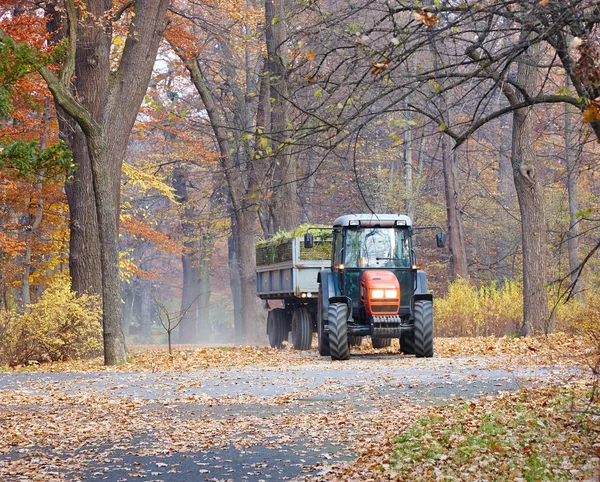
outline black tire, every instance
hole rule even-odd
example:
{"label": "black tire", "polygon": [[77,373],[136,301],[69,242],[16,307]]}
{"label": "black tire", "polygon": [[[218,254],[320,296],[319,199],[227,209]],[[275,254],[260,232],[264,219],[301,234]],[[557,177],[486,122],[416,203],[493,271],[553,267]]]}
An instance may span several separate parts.
{"label": "black tire", "polygon": [[362,343],[364,336],[348,335],[348,342],[349,346],[360,346]]}
{"label": "black tire", "polygon": [[391,339],[389,338],[372,338],[372,344],[373,348],[382,348],[389,347],[391,344]]}
{"label": "black tire", "polygon": [[319,293],[317,311],[317,323],[318,345],[319,354],[322,356],[330,356],[329,339],[329,335],[324,332],[325,320],[323,320],[322,311],[322,294],[320,286],[319,288]]}
{"label": "black tire", "polygon": [[432,357],[434,352],[433,343],[433,331],[432,308],[432,301],[420,300],[414,302],[414,352],[416,356],[420,358],[425,357]]}
{"label": "black tire", "polygon": [[305,307],[296,307],[292,317],[292,343],[294,348],[298,350],[309,350],[312,342],[312,321],[308,309]]}
{"label": "black tire", "polygon": [[267,330],[269,338],[269,343],[272,348],[283,348],[283,341],[287,341],[289,331],[288,326],[287,314],[286,314],[284,309],[280,308],[275,308],[268,313]]}
{"label": "black tire", "polygon": [[400,345],[400,351],[405,354],[411,354],[409,355],[415,354],[414,341],[414,331],[409,333],[402,333],[399,339]]}
{"label": "black tire", "polygon": [[333,303],[329,305],[328,316],[329,338],[329,347],[332,360],[348,360],[350,357],[347,332],[347,317],[348,309],[346,304],[340,303]]}

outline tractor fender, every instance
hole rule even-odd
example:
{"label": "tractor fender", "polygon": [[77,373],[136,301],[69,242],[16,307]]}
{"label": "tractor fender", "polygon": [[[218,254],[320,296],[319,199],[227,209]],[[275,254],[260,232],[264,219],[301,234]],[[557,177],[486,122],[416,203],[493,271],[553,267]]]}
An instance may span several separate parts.
{"label": "tractor fender", "polygon": [[426,294],[428,293],[427,288],[427,280],[425,271],[421,270],[418,270],[416,274],[416,288],[414,294],[415,295]]}
{"label": "tractor fender", "polygon": [[317,281],[320,283],[322,299],[321,302],[321,315],[326,324],[328,317],[328,312],[329,308],[330,300],[338,295],[336,292],[336,285],[334,277],[334,273],[330,270],[324,269],[319,272],[317,276]]}

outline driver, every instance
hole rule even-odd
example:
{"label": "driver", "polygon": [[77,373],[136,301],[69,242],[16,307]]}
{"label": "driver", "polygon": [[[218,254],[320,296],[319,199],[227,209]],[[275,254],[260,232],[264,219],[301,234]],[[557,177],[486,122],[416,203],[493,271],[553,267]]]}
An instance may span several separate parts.
{"label": "driver", "polygon": [[361,266],[367,266],[372,267],[385,266],[391,256],[391,242],[388,233],[378,229],[375,229],[366,235],[361,258]]}

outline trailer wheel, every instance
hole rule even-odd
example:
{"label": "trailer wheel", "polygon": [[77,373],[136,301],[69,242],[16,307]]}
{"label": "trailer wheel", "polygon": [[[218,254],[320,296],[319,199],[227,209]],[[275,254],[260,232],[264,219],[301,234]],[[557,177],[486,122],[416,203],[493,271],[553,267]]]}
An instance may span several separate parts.
{"label": "trailer wheel", "polygon": [[322,315],[322,294],[321,287],[319,287],[318,303],[317,310],[317,324],[318,344],[319,354],[322,356],[330,356],[329,339],[329,335],[324,332],[325,321]]}
{"label": "trailer wheel", "polygon": [[389,347],[391,344],[391,339],[389,338],[372,338],[372,342],[373,348],[382,348]]}
{"label": "trailer wheel", "polygon": [[298,350],[309,350],[312,342],[312,322],[307,307],[296,307],[292,317],[292,339],[293,347]]}
{"label": "trailer wheel", "polygon": [[363,336],[349,335],[348,338],[348,342],[349,346],[360,346],[362,343],[364,337]]}
{"label": "trailer wheel", "polygon": [[400,351],[405,354],[415,354],[414,339],[414,332],[409,333],[402,333],[399,339],[400,345]]}
{"label": "trailer wheel", "polygon": [[269,312],[267,322],[267,330],[269,338],[269,343],[272,348],[283,348],[283,341],[286,341],[288,337],[288,320],[284,309],[280,308],[275,308]]}
{"label": "trailer wheel", "polygon": [[347,317],[348,309],[346,304],[340,303],[333,303],[329,305],[328,315],[329,337],[329,347],[332,360],[348,360],[350,356],[347,331]]}
{"label": "trailer wheel", "polygon": [[432,302],[427,300],[420,300],[414,302],[414,352],[417,357],[433,357],[433,331],[432,308]]}

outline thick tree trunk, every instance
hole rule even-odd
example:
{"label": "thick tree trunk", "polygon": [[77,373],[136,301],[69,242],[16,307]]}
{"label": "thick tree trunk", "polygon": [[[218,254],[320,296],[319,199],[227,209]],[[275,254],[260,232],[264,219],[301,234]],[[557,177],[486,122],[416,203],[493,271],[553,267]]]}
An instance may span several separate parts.
{"label": "thick tree trunk", "polygon": [[239,264],[241,305],[243,309],[241,314],[243,321],[243,336],[246,341],[254,343],[261,343],[265,341],[266,334],[264,313],[261,308],[260,301],[256,294],[256,252],[255,248],[256,226],[256,212],[249,209],[242,209],[236,212],[238,258]]}
{"label": "thick tree trunk", "polygon": [[269,202],[272,234],[280,230],[288,231],[296,228],[299,220],[297,209],[298,199],[296,191],[296,161],[290,154],[288,144],[290,133],[288,126],[289,96],[287,65],[287,49],[285,42],[287,37],[285,25],[286,13],[283,4],[284,0],[265,0],[265,9],[266,27],[265,34],[268,57],[268,68],[270,80],[270,96],[272,100],[270,133],[273,156],[271,160],[273,164],[273,176],[272,187],[274,194]]}
{"label": "thick tree trunk", "polygon": [[444,135],[441,140],[442,146],[442,160],[445,196],[447,213],[448,244],[450,256],[450,273],[451,279],[462,278],[468,278],[468,272],[463,230],[460,209],[459,196],[456,178],[456,167],[455,156],[449,149],[447,137]]}
{"label": "thick tree trunk", "polygon": [[98,224],[96,211],[94,207],[94,195],[91,166],[87,150],[86,140],[79,126],[66,118],[61,109],[57,109],[59,113],[59,121],[61,137],[70,147],[76,167],[75,172],[66,180],[65,189],[69,206],[70,220],[69,268],[72,281],[72,289],[79,294],[85,293],[101,295],[102,287],[100,249],[100,240],[98,234]]}
{"label": "thick tree trunk", "polygon": [[[546,289],[546,232],[543,193],[543,187],[541,181],[541,167],[536,156],[534,143],[536,120],[534,108],[530,107],[514,111],[513,115],[512,148],[512,162],[513,172],[521,216],[523,250],[524,318],[520,334],[527,336],[535,332],[547,332],[551,330],[548,313],[548,297]],[[536,90],[539,73],[536,65],[539,55],[539,45],[529,49],[528,53],[523,55],[519,64],[517,78],[518,84],[532,96]]]}

